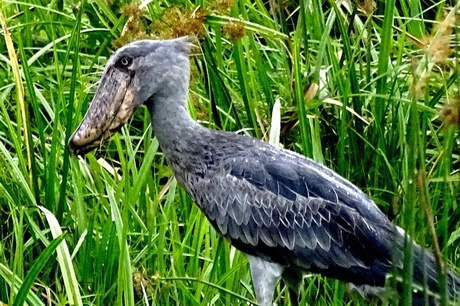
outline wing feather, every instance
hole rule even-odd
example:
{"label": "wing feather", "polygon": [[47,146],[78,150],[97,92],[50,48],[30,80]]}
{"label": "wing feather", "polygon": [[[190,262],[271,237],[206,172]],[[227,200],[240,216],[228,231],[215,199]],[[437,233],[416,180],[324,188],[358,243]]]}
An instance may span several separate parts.
{"label": "wing feather", "polygon": [[[369,250],[391,249],[391,238],[384,238],[394,231],[393,226],[366,195],[351,184],[330,170],[310,160],[289,152],[267,146],[263,156],[259,149],[252,151],[245,149],[245,155],[218,154],[219,158],[228,156],[227,159],[212,162],[213,169],[219,170],[207,173],[206,178],[197,176],[190,185],[183,179],[184,186],[216,228],[238,248],[247,253],[262,256],[288,264],[294,262],[303,269],[316,271],[333,267],[346,268],[355,267],[366,268],[375,260],[375,254],[369,255]],[[391,261],[390,251],[382,252],[380,260],[384,264]]]}

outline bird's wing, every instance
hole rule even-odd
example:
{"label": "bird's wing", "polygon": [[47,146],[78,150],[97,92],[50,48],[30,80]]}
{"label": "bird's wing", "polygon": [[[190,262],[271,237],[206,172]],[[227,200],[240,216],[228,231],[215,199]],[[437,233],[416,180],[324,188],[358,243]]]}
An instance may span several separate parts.
{"label": "bird's wing", "polygon": [[[289,256],[295,256],[298,265],[307,269],[327,269],[330,265],[345,268],[353,266],[366,268],[374,261],[376,256],[389,263],[391,259],[391,234],[395,228],[378,209],[373,202],[353,185],[330,170],[310,160],[284,150],[272,149],[267,146],[262,155],[259,149],[241,156],[229,157],[230,161],[225,166],[225,171],[215,172],[211,175],[197,180],[188,191],[216,228],[236,246],[246,252],[261,256],[265,255],[279,261],[290,262]],[[270,252],[281,258],[273,258]]]}

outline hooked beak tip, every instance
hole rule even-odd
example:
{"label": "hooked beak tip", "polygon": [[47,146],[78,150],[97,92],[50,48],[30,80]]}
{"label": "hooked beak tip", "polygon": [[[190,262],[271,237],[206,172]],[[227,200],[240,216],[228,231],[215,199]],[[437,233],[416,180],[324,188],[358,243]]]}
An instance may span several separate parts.
{"label": "hooked beak tip", "polygon": [[97,141],[95,141],[88,143],[83,144],[82,142],[82,138],[77,135],[74,133],[70,138],[67,146],[70,153],[72,157],[76,157],[80,156],[82,157],[92,150],[96,147],[95,143],[97,143]]}
{"label": "hooked beak tip", "polygon": [[72,157],[84,156],[86,153],[87,152],[83,153],[78,145],[76,145],[73,139],[74,138],[71,138],[68,143],[68,147],[69,153],[70,153]]}

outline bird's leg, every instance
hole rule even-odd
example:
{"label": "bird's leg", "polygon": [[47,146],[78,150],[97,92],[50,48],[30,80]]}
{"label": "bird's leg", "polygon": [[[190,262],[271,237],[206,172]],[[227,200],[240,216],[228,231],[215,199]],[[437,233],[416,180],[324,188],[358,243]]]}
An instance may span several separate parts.
{"label": "bird's leg", "polygon": [[259,306],[272,306],[273,296],[275,288],[279,281],[284,270],[282,266],[276,263],[267,261],[259,257],[247,255],[249,260],[251,273],[256,297]]}
{"label": "bird's leg", "polygon": [[285,269],[282,275],[282,278],[287,285],[289,290],[289,295],[291,303],[292,306],[296,306],[299,305],[301,288],[303,287],[303,273],[299,272],[299,270],[295,268],[290,267],[286,269]]}

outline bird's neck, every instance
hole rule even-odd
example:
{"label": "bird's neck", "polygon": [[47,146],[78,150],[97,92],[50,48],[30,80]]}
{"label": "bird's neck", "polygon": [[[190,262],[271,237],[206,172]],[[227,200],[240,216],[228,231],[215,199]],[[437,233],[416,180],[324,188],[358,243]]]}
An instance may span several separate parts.
{"label": "bird's neck", "polygon": [[190,116],[187,105],[187,94],[188,86],[185,88],[178,88],[165,94],[160,93],[154,96],[149,106],[153,130],[154,134],[157,138],[161,147],[167,158],[172,157],[172,155],[180,154],[190,149],[191,144],[196,142],[200,137],[200,133],[206,129],[200,125]]}
{"label": "bird's neck", "polygon": [[203,170],[203,163],[201,151],[203,144],[209,131],[192,119],[188,111],[186,102],[187,96],[186,92],[181,94],[178,92],[174,95],[164,95],[156,96],[150,109],[153,131],[158,141],[164,155],[179,182],[182,185],[187,188],[187,175],[200,174]]}

